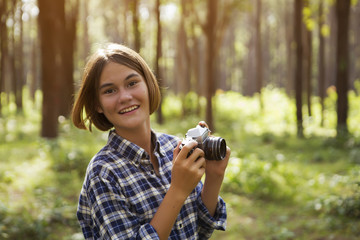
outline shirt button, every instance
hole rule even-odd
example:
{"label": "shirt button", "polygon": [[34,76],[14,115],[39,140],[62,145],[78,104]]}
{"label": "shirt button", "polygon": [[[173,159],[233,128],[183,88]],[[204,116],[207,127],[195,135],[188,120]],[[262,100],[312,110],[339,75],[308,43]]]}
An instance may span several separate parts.
{"label": "shirt button", "polygon": [[179,225],[180,230],[183,226],[182,224],[179,224]]}
{"label": "shirt button", "polygon": [[150,173],[151,173],[152,176],[154,173],[154,171],[152,169]]}

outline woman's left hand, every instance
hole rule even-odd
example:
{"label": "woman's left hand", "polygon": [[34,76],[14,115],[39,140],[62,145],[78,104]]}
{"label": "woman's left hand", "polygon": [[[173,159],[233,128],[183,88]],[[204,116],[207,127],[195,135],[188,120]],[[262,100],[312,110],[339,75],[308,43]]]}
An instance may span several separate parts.
{"label": "woman's left hand", "polygon": [[[215,160],[206,160],[206,166],[205,171],[206,177],[216,178],[220,178],[222,179],[224,177],[226,168],[227,167],[231,152],[231,150],[227,145],[227,149],[225,158],[222,160],[217,161]],[[199,122],[199,125],[203,127],[207,127],[208,129],[208,125],[203,121]]]}
{"label": "woman's left hand", "polygon": [[205,173],[207,177],[222,178],[224,177],[225,173],[225,171],[227,167],[231,152],[231,150],[228,146],[227,149],[225,159],[217,161],[215,160],[206,160],[206,164]]}

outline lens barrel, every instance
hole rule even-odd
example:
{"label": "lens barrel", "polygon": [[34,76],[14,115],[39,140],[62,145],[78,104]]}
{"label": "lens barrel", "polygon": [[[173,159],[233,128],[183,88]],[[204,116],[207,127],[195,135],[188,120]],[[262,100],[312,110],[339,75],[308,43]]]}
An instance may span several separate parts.
{"label": "lens barrel", "polygon": [[203,144],[204,148],[205,158],[209,160],[218,160],[216,161],[222,160],[225,158],[226,154],[226,140],[220,137],[208,137]]}

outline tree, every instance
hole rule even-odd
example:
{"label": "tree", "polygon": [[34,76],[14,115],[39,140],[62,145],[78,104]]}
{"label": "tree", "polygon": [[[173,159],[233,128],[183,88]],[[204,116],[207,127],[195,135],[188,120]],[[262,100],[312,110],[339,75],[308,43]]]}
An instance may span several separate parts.
{"label": "tree", "polygon": [[64,16],[61,18],[64,23],[63,28],[64,34],[62,44],[63,44],[62,48],[63,50],[61,51],[63,60],[62,61],[63,65],[64,77],[63,81],[61,85],[62,89],[60,92],[62,101],[61,102],[60,110],[59,114],[67,117],[70,115],[71,109],[73,103],[74,87],[74,79],[73,75],[74,69],[74,54],[76,46],[76,26],[78,18],[79,6],[79,0],[72,1],[67,1],[67,12],[64,11]]}
{"label": "tree", "polygon": [[1,56],[0,65],[0,115],[1,117],[1,112],[3,101],[2,103],[1,93],[4,92],[5,88],[6,71],[7,67],[8,53],[8,33],[6,24],[7,16],[7,0],[0,0],[0,43],[1,53],[0,58]]}
{"label": "tree", "polygon": [[[181,4],[180,7],[181,11],[179,23],[177,31],[177,41],[176,60],[175,58],[177,68],[175,70],[175,78],[176,87],[179,93],[180,97],[182,101],[182,117],[186,116],[189,112],[188,104],[185,104],[186,94],[195,88],[191,89],[192,72],[194,68],[199,67],[196,61],[196,55],[197,50],[195,45],[193,46],[191,51],[189,43],[193,42],[195,44],[197,40],[195,34],[192,32],[187,33],[187,22],[193,25],[190,17],[193,6],[193,2],[186,0],[181,0]],[[200,95],[201,91],[196,92]],[[191,52],[195,55],[191,56]],[[192,27],[190,30],[193,31]],[[197,64],[197,66],[193,65]]]}
{"label": "tree", "polygon": [[[155,73],[157,77],[159,83],[160,89],[162,89],[162,82],[163,80],[161,76],[161,72],[160,65],[159,63],[162,56],[162,35],[161,33],[162,29],[160,15],[160,0],[156,0],[156,4],[155,8],[157,23],[157,37],[156,46],[155,67]],[[157,113],[157,122],[160,124],[164,123],[163,122],[162,105],[162,101],[161,99],[160,104]],[[162,90],[159,91],[161,91],[162,94]]]}
{"label": "tree", "polygon": [[138,4],[138,0],[132,0],[130,2],[132,14],[133,25],[134,43],[134,50],[139,53],[140,52],[141,44],[141,36],[139,28],[139,21]]}
{"label": "tree", "polygon": [[336,0],[337,26],[337,33],[336,56],[336,71],[337,69],[336,78],[336,89],[338,98],[337,101],[337,136],[341,136],[344,134],[348,134],[347,120],[348,112],[348,101],[347,94],[348,90],[349,66],[349,16],[350,10],[351,0]]}
{"label": "tree", "polygon": [[263,104],[262,100],[261,91],[263,83],[263,67],[262,48],[261,27],[261,16],[262,2],[261,0],[257,0],[256,7],[256,21],[255,19],[256,25],[255,23],[256,29],[256,40],[255,49],[256,55],[255,53],[256,59],[256,90],[259,94],[259,100],[261,108],[262,109],[263,108]]}
{"label": "tree", "polygon": [[304,34],[303,38],[304,48],[304,53],[303,57],[304,57],[303,65],[304,69],[304,81],[306,88],[306,98],[307,104],[308,116],[312,116],[311,106],[312,86],[312,32],[312,25],[308,23],[311,22],[311,14],[310,16],[311,11],[310,0],[305,0],[304,3],[304,9],[307,9],[307,11],[302,11],[308,13],[302,18],[305,18],[305,24],[303,24]]}
{"label": "tree", "polygon": [[319,46],[319,50],[318,55],[319,55],[318,72],[318,83],[319,95],[321,107],[321,126],[325,125],[324,124],[324,112],[325,106],[324,108],[325,90],[325,42],[324,35],[322,32],[322,28],[324,23],[323,2],[322,0],[321,0],[319,4],[318,25]]}
{"label": "tree", "polygon": [[205,76],[206,82],[206,121],[210,129],[214,129],[213,117],[212,100],[213,95],[215,91],[214,86],[215,81],[214,77],[215,61],[214,61],[216,53],[215,50],[216,28],[217,11],[218,5],[218,0],[207,0],[207,20],[206,24],[204,28],[206,39],[206,78]]}
{"label": "tree", "polygon": [[61,82],[64,76],[63,73],[63,60],[62,55],[63,47],[62,42],[64,33],[63,29],[65,10],[64,6],[65,0],[52,1],[44,0],[38,0],[39,11],[40,40],[41,39],[41,67],[43,99],[42,108],[42,121],[41,136],[48,138],[56,138],[58,134],[58,118],[60,111],[61,103],[60,93],[59,89],[61,89]]}
{"label": "tree", "polygon": [[256,91],[256,66],[256,61],[255,50],[256,46],[255,42],[256,38],[256,19],[255,21],[256,16],[253,15],[253,11],[251,11],[248,15],[248,31],[250,32],[250,36],[247,43],[247,49],[248,49],[246,65],[245,72],[246,75],[245,80],[243,83],[243,94],[247,96],[253,96],[253,95]]}
{"label": "tree", "polygon": [[25,83],[24,76],[23,48],[23,25],[22,16],[23,12],[22,7],[22,1],[13,0],[13,18],[14,22],[18,23],[19,27],[18,33],[16,33],[15,28],[16,24],[13,24],[12,38],[12,60],[13,82],[12,80],[13,86],[13,90],[15,97],[15,103],[17,108],[17,112],[21,112],[23,108],[23,103],[22,105],[23,100],[22,91]]}
{"label": "tree", "polygon": [[43,100],[42,109],[42,120],[41,137],[56,138],[58,134],[58,115],[68,116],[70,112],[73,98],[74,89],[73,85],[74,81],[73,77],[74,65],[73,55],[75,50],[76,26],[78,13],[79,1],[68,1],[67,10],[67,15],[65,11],[65,0],[61,0],[52,2],[45,0],[38,0],[39,10],[39,19],[41,46],[41,68]]}
{"label": "tree", "polygon": [[294,35],[296,52],[296,56],[295,63],[296,61],[295,70],[295,89],[296,109],[297,129],[297,133],[298,137],[303,137],[303,127],[302,104],[302,93],[303,63],[302,65],[303,58],[302,35],[302,10],[303,4],[302,0],[294,0],[295,5],[294,12],[295,12],[294,17]]}
{"label": "tree", "polygon": [[213,115],[212,102],[212,98],[215,93],[215,86],[216,66],[216,59],[218,54],[218,50],[221,42],[224,35],[224,32],[230,21],[232,12],[240,2],[238,1],[223,2],[222,11],[218,11],[220,6],[218,0],[207,0],[207,5],[206,22],[201,26],[205,34],[206,42],[205,76],[206,86],[205,97],[206,95],[206,121],[210,129],[214,129]]}
{"label": "tree", "polygon": [[294,40],[294,34],[293,29],[292,29],[294,25],[292,19],[293,21],[293,8],[289,5],[291,4],[285,4],[284,11],[283,21],[286,23],[284,27],[285,29],[285,36],[286,54],[285,69],[287,82],[286,80],[285,86],[286,92],[290,95],[291,95],[293,87],[293,83],[294,79],[293,76],[293,72],[295,69],[293,65],[293,57],[294,53],[292,48],[292,44]]}
{"label": "tree", "polygon": [[82,0],[80,9],[83,11],[81,15],[81,23],[83,31],[83,34],[80,39],[81,39],[80,46],[82,47],[81,51],[82,53],[80,58],[83,60],[85,60],[89,54],[90,52],[89,34],[88,27],[88,23],[87,19],[89,14],[89,1],[87,0]]}

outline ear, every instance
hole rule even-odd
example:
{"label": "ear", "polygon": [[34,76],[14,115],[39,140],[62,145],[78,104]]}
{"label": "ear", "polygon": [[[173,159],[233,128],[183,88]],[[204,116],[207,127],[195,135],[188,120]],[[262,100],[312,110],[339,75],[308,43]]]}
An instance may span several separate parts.
{"label": "ear", "polygon": [[103,113],[103,111],[101,107],[101,106],[98,105],[96,109],[97,112],[99,113]]}

